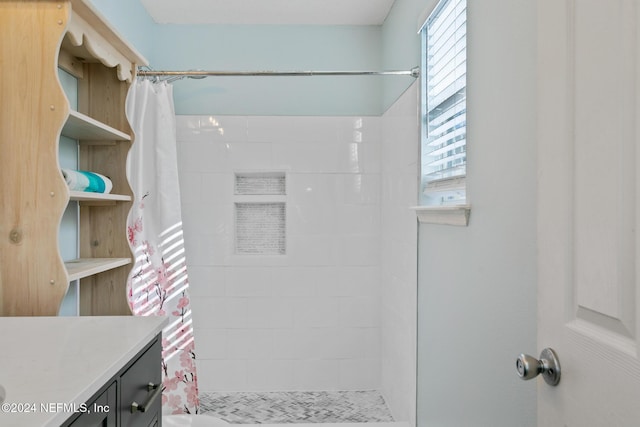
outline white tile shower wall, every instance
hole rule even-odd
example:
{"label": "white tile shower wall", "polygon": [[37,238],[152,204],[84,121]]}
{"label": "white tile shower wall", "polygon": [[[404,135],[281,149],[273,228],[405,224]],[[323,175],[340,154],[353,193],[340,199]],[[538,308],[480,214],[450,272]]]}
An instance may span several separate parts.
{"label": "white tile shower wall", "polygon": [[410,207],[417,205],[419,161],[418,83],[414,83],[382,117],[383,133],[381,153],[383,160],[381,167],[382,191],[381,196],[381,274],[382,280],[381,297],[381,329],[382,393],[396,421],[403,421],[415,425],[416,397],[416,341],[417,291],[417,223],[415,213]]}
{"label": "white tile shower wall", "polygon": [[[382,313],[380,305],[380,169],[381,117],[299,117],[177,116],[179,167],[182,191],[183,218],[198,354],[199,386],[202,391],[319,390],[375,389],[380,387],[380,332]],[[286,256],[244,256],[234,254],[234,172],[284,171],[287,179]]]}

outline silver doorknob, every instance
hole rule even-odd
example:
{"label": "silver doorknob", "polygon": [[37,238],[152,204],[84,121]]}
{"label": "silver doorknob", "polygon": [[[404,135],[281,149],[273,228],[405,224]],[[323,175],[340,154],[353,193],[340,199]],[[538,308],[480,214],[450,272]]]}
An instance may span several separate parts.
{"label": "silver doorknob", "polygon": [[541,352],[539,360],[532,356],[525,354],[521,354],[516,361],[516,369],[519,376],[524,380],[529,380],[534,378],[541,373],[546,383],[552,386],[556,386],[559,382],[561,377],[561,370],[558,358],[554,350],[550,348],[546,348]]}

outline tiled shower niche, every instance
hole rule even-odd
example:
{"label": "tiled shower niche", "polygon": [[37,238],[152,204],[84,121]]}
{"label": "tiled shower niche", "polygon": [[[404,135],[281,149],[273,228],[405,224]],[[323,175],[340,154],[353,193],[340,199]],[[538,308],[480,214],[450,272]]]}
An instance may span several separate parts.
{"label": "tiled shower niche", "polygon": [[265,203],[256,202],[252,203],[235,203],[236,243],[236,254],[264,255],[283,255],[286,253],[285,248],[285,203]]}
{"label": "tiled shower niche", "polygon": [[244,173],[235,173],[235,195],[286,195],[286,177],[284,172]]}
{"label": "tiled shower niche", "polygon": [[286,255],[286,204],[282,197],[286,195],[286,178],[284,173],[264,172],[266,173],[235,173],[234,193],[236,197],[235,208],[235,240],[236,254],[245,255]]}

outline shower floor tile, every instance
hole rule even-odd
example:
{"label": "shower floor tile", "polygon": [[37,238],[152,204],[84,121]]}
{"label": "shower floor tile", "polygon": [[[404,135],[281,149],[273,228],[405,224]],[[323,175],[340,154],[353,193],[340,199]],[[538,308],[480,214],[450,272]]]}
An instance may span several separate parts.
{"label": "shower floor tile", "polygon": [[214,416],[233,424],[273,424],[296,423],[352,423],[375,422],[392,422],[393,419],[383,398],[378,391],[313,391],[311,392],[235,392],[231,393],[205,392],[200,392],[200,412],[204,414]]}

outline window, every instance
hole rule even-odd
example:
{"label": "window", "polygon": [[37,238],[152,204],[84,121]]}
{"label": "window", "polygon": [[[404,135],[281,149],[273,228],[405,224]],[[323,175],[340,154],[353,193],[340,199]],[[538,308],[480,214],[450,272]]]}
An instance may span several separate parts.
{"label": "window", "polygon": [[422,133],[421,154],[422,160],[421,201],[423,205],[457,205],[466,203],[466,0],[441,0],[426,21],[421,30],[422,40]]}

